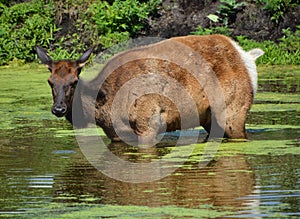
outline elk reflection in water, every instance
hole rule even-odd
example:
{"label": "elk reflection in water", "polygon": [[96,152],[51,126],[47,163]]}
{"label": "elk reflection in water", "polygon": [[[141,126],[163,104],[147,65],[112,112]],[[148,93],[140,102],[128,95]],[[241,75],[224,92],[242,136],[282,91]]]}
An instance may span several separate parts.
{"label": "elk reflection in water", "polygon": [[[214,206],[230,206],[239,208],[246,204],[241,201],[240,197],[245,197],[253,192],[255,182],[254,175],[249,166],[244,155],[237,155],[221,157],[211,162],[204,168],[199,168],[198,163],[186,162],[173,173],[161,179],[152,182],[138,183],[129,183],[116,180],[105,175],[93,167],[84,159],[80,159],[66,170],[64,174],[56,179],[55,188],[56,199],[66,201],[60,194],[76,199],[80,200],[82,194],[89,195],[97,200],[96,203],[106,204],[127,205],[147,206],[152,207],[172,205],[181,207],[196,208],[203,204],[210,204]],[[151,158],[163,156],[169,152],[170,148],[138,148],[124,145],[124,143],[114,143],[109,145],[110,150],[121,159],[136,163],[145,163],[150,162]],[[133,174],[137,174],[134,170]]]}

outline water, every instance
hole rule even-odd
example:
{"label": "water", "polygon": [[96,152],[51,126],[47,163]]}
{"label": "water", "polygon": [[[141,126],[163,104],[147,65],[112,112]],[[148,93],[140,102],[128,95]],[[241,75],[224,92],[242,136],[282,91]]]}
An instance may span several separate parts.
{"label": "water", "polygon": [[[194,151],[188,160],[173,173],[159,180],[142,183],[126,183],[111,178],[103,174],[90,164],[80,150],[71,127],[65,120],[56,118],[50,114],[51,96],[46,80],[48,73],[42,68],[27,66],[23,67],[1,67],[0,80],[0,217],[11,218],[23,217],[34,218],[101,218],[184,218],[267,218],[300,217],[300,136],[299,115],[300,107],[299,80],[300,66],[270,67],[262,68],[258,96],[248,119],[249,142],[231,142],[223,143],[214,159],[205,168],[199,168],[199,161],[204,148],[204,144],[181,146],[183,150],[188,147],[194,147]],[[139,150],[135,148],[117,145],[109,145],[110,149],[121,158],[136,163],[145,163],[171,153],[172,147],[164,147],[148,150]],[[287,84],[285,88],[271,85],[275,79],[281,81],[276,84]],[[179,155],[172,163],[176,165],[182,159]],[[186,132],[193,135],[199,131]],[[205,137],[200,129],[200,137]]]}

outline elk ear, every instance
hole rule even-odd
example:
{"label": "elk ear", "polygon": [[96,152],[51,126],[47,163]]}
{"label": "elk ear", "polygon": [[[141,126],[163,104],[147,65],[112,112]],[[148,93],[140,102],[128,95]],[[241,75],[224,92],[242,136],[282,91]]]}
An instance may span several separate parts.
{"label": "elk ear", "polygon": [[52,60],[45,49],[41,47],[36,45],[35,47],[36,49],[37,54],[39,58],[42,62],[43,64],[47,65],[48,68],[50,68],[52,63]]}
{"label": "elk ear", "polygon": [[77,61],[79,67],[81,68],[85,65],[94,49],[94,47],[92,47],[82,55]]}
{"label": "elk ear", "polygon": [[254,60],[255,60],[264,54],[264,51],[258,48],[254,48],[256,49],[253,49],[247,52],[253,59]]}

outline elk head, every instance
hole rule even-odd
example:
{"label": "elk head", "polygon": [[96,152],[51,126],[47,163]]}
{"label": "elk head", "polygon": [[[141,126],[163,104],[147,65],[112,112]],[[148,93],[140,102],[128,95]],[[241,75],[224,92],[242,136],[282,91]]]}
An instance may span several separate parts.
{"label": "elk head", "polygon": [[53,101],[52,112],[55,116],[60,117],[64,116],[71,112],[72,108],[72,104],[76,86],[79,79],[79,75],[82,68],[85,64],[89,58],[94,48],[91,48],[87,51],[77,60],[61,60],[53,61],[49,55],[48,55],[46,50],[39,46],[36,46],[37,54],[42,63],[47,66],[51,73],[50,77],[48,78],[48,82],[52,90]]}

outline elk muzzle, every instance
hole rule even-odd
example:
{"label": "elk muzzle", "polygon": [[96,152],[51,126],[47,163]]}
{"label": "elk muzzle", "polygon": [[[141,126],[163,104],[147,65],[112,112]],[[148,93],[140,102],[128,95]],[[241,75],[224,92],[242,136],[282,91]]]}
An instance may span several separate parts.
{"label": "elk muzzle", "polygon": [[66,104],[61,102],[62,103],[55,103],[52,108],[52,112],[55,116],[59,117],[63,117],[66,114],[67,110],[67,106]]}

